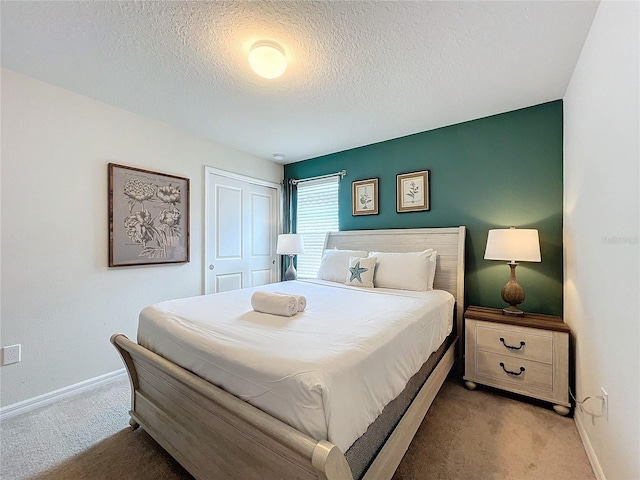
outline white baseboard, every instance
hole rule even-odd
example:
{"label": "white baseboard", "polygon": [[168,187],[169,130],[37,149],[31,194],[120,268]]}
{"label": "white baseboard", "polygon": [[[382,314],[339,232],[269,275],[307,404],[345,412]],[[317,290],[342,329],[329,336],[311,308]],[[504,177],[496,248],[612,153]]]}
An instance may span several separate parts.
{"label": "white baseboard", "polygon": [[576,411],[574,414],[574,419],[580,436],[589,460],[597,480],[606,480],[606,478],[593,448],[584,428],[578,412]]}
{"label": "white baseboard", "polygon": [[19,414],[27,412],[43,406],[57,402],[63,399],[112,382],[126,376],[125,368],[106,374],[45,394],[0,408],[0,421],[5,420]]}

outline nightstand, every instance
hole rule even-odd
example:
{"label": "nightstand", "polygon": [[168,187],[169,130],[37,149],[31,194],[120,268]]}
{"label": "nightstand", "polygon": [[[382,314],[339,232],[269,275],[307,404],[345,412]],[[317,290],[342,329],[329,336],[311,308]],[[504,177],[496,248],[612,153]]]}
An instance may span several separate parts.
{"label": "nightstand", "polygon": [[559,317],[535,314],[527,314],[523,317],[515,317],[502,314],[501,310],[474,306],[470,306],[465,313],[465,371],[464,378],[467,388],[474,389],[478,383],[553,403],[554,410],[561,415],[568,415],[571,405],[568,397],[569,365],[569,343],[570,329]]}

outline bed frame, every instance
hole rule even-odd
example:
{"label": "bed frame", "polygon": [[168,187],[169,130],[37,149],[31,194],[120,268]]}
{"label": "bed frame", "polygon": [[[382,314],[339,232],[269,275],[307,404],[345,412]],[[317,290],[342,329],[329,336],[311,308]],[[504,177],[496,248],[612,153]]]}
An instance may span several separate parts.
{"label": "bed frame", "polygon": [[[269,415],[119,334],[115,334],[110,339],[121,355],[130,378],[132,392],[131,427],[141,426],[196,479],[233,478],[246,480],[289,479],[352,480],[352,473],[343,453],[329,441],[318,441]],[[333,232],[327,235],[325,248],[355,249],[372,251],[407,252],[433,248],[439,252],[434,288],[447,290],[456,297],[455,317],[457,332],[461,335],[464,298],[464,260],[465,226],[452,228],[435,228]],[[425,415],[455,361],[455,340],[450,346],[405,413],[364,475],[363,480],[388,480],[392,477]]]}

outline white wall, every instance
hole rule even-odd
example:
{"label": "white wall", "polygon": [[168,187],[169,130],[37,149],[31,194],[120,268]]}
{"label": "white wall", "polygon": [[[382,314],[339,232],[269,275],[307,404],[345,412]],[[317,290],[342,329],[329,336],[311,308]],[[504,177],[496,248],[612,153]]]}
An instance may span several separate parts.
{"label": "white wall", "polygon": [[[639,42],[639,3],[603,1],[600,5],[564,99],[564,176],[565,320],[571,327],[576,337],[576,390],[579,397],[599,395],[601,386],[609,393],[609,419],[597,418],[593,423],[588,415],[576,412],[576,421],[595,457],[597,474],[610,480],[640,479],[640,376],[639,193],[640,125]],[[600,407],[598,400],[585,404],[592,412]]]}
{"label": "white wall", "polygon": [[[230,149],[163,124],[6,70],[2,70],[1,103],[2,126],[1,233],[1,345],[22,344],[22,363],[0,367],[1,405],[6,406],[123,368],[122,362],[108,339],[112,333],[121,332],[135,339],[137,315],[143,306],[162,300],[200,294],[203,290],[203,244],[204,166],[208,165],[273,182],[281,182],[283,166]],[[179,266],[108,268],[108,242],[107,163],[114,162],[191,178],[191,263]]]}

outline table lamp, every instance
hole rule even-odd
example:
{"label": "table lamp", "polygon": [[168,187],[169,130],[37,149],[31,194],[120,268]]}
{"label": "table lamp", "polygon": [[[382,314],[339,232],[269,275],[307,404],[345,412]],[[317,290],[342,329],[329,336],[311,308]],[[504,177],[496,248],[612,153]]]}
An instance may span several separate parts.
{"label": "table lamp", "polygon": [[302,235],[298,234],[279,234],[277,242],[277,254],[289,256],[289,265],[285,273],[285,280],[296,280],[297,274],[294,265],[294,257],[295,255],[304,253],[304,244]]}
{"label": "table lamp", "polygon": [[534,229],[518,229],[512,227],[508,229],[497,229],[489,230],[484,258],[490,260],[507,260],[511,270],[509,280],[502,289],[501,293],[502,299],[510,305],[502,310],[504,315],[523,316],[524,312],[517,307],[526,300],[524,291],[517,281],[515,271],[518,264],[517,261],[540,262],[541,260],[538,231]]}

